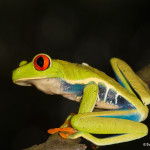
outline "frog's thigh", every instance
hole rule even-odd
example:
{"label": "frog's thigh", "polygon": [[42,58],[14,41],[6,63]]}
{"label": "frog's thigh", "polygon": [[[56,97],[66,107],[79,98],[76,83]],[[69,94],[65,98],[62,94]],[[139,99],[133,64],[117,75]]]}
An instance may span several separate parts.
{"label": "frog's thigh", "polygon": [[[147,126],[141,123],[129,120],[114,118],[110,118],[94,116],[90,115],[90,113],[86,113],[89,115],[84,114],[84,117],[83,114],[76,115],[72,118],[71,123],[73,127],[79,131],[78,133],[71,136],[69,137],[73,139],[75,138],[82,137],[92,142],[97,145],[106,145],[118,143],[125,142],[140,138],[146,135],[147,135],[148,131]],[[90,134],[121,134],[116,136],[100,139],[93,136]]]}

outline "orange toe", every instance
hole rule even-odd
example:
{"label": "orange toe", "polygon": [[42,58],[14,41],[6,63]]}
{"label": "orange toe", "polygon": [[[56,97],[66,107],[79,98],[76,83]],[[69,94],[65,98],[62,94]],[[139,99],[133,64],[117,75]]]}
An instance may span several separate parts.
{"label": "orange toe", "polygon": [[62,128],[55,128],[53,129],[49,129],[48,132],[49,134],[53,134],[58,132],[62,130],[59,130]]}
{"label": "orange toe", "polygon": [[65,128],[61,128],[61,131],[66,132],[70,133],[68,134],[73,134],[77,132],[78,131],[71,127],[67,127]]}

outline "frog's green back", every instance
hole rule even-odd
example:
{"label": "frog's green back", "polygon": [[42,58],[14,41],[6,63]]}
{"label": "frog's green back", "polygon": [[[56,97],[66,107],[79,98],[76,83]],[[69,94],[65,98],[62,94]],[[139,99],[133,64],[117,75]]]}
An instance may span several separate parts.
{"label": "frog's green back", "polygon": [[63,78],[66,80],[83,80],[89,78],[94,78],[92,77],[97,78],[105,77],[108,76],[104,73],[100,71],[99,70],[92,67],[84,63],[82,64],[71,63],[66,61],[60,60],[53,60],[53,62],[55,66],[59,66],[60,69],[61,67],[61,71],[63,75]]}

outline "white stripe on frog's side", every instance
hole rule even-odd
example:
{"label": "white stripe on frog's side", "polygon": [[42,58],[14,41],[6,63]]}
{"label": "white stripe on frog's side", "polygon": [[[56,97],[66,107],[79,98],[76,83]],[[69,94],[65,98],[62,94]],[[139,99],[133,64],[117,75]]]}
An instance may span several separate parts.
{"label": "white stripe on frog's side", "polygon": [[[110,101],[110,103],[104,101],[105,100],[100,100],[100,98],[98,94],[96,101],[95,108],[109,109],[119,109],[119,106],[116,104],[111,103],[113,101]],[[107,98],[107,93],[105,93],[106,95]],[[80,100],[81,100],[81,99],[80,98]]]}
{"label": "white stripe on frog's side", "polygon": [[106,88],[106,94],[105,92],[104,102],[106,102],[107,97],[109,89],[110,88]]}
{"label": "white stripe on frog's side", "polygon": [[116,94],[115,99],[115,103],[116,105],[118,101],[117,100],[118,94]]}

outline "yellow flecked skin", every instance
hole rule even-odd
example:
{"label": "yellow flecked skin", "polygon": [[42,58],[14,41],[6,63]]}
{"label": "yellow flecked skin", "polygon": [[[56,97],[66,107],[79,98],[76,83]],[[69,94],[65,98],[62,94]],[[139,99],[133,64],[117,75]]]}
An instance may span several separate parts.
{"label": "yellow flecked skin", "polygon": [[[147,126],[140,122],[146,119],[148,115],[148,109],[146,105],[150,104],[150,94],[148,86],[141,80],[125,62],[117,58],[111,58],[111,64],[117,78],[121,84],[121,85],[113,79],[102,72],[86,64],[79,64],[67,62],[67,61],[51,59],[49,55],[43,54],[37,54],[29,64],[25,61],[20,63],[19,68],[13,71],[13,77],[12,75],[13,82],[20,85],[29,86],[33,85],[44,92],[48,94],[60,94],[64,96],[64,93],[59,89],[61,85],[60,81],[66,82],[67,84],[72,85],[78,84],[85,85],[79,110],[77,115],[73,115],[69,116],[66,122],[70,119],[71,126],[79,132],[68,136],[68,138],[73,139],[80,137],[82,137],[90,141],[96,145],[100,145],[100,146],[113,144],[125,142],[135,140],[147,135],[148,131]],[[98,101],[103,101],[98,97],[99,91],[99,83],[104,84],[108,89],[112,89],[122,96],[131,104],[132,104],[134,108],[106,110],[102,110],[99,112],[93,112],[94,108],[95,108]],[[47,57],[50,61],[49,68],[41,71],[35,69],[34,60],[38,55],[43,55]],[[97,138],[90,134],[119,134],[116,136],[105,138]],[[106,96],[103,103],[107,104],[105,106],[101,104],[96,107],[101,108],[105,109],[110,104],[106,103]],[[63,128],[67,127],[67,123],[60,127]]]}

